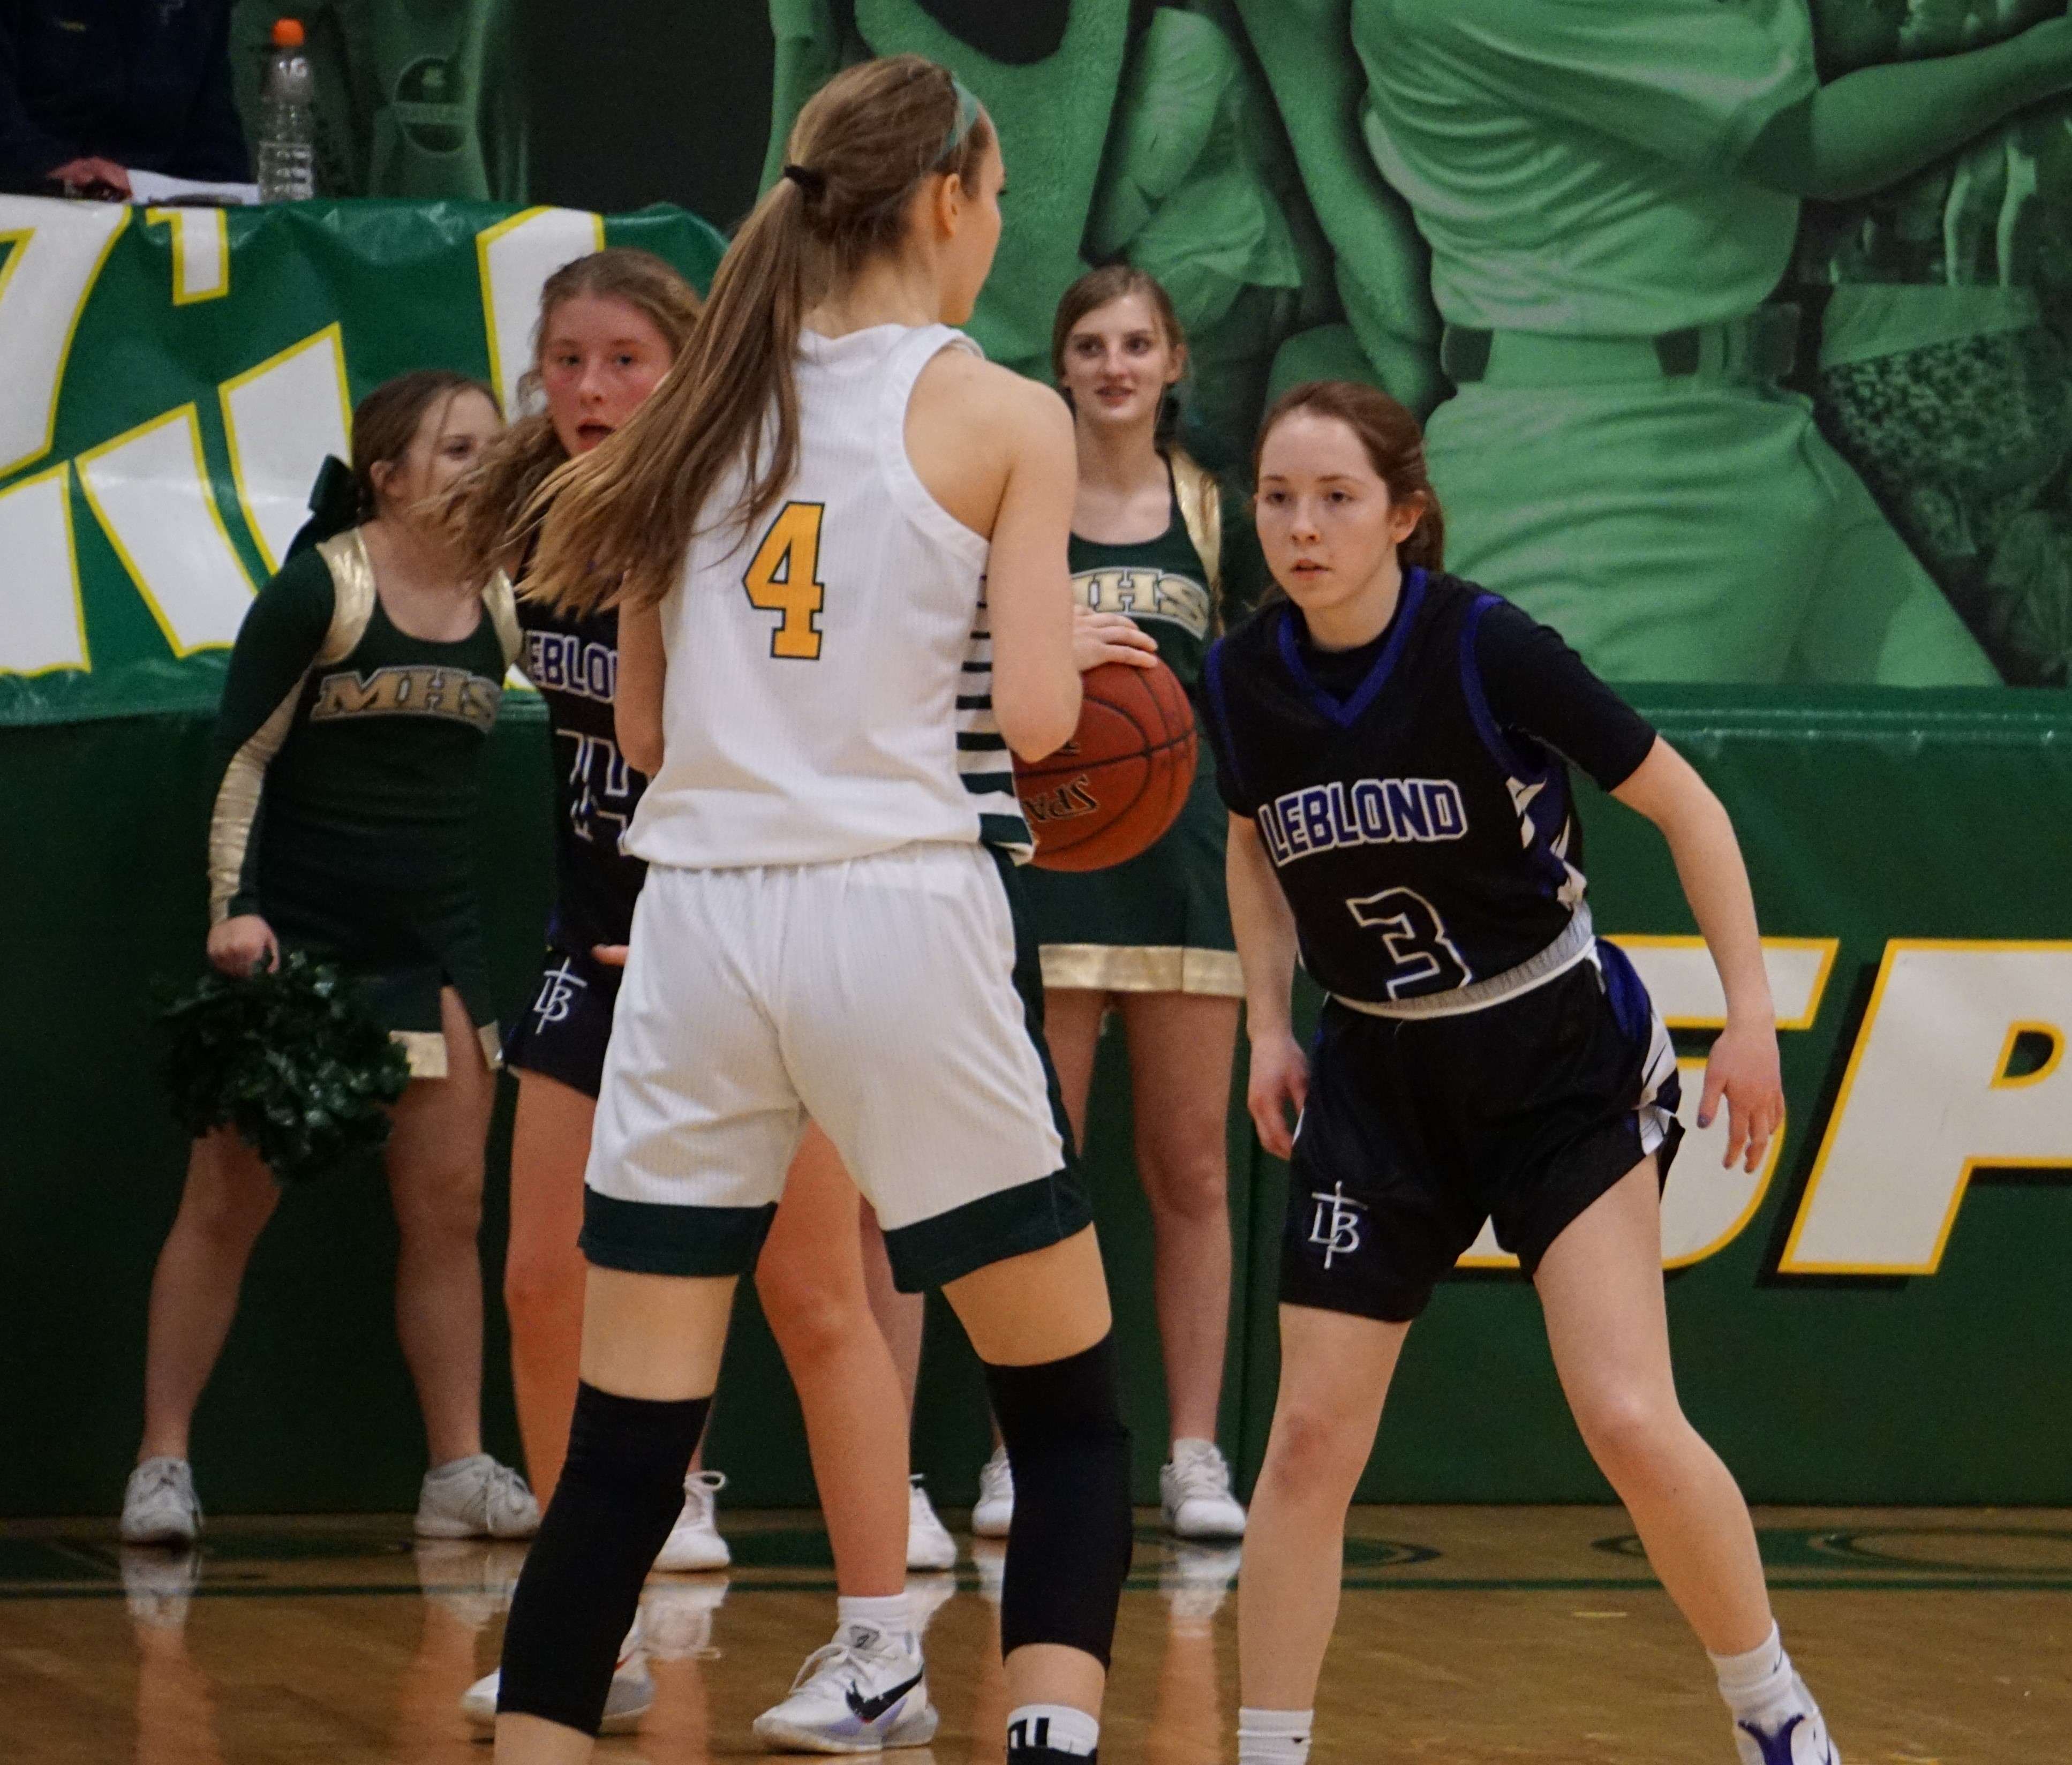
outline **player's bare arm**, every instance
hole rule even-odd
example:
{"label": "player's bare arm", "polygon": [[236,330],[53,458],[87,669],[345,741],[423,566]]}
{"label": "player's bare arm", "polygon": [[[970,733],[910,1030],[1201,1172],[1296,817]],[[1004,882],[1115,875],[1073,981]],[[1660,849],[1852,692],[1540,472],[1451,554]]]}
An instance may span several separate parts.
{"label": "player's bare arm", "polygon": [[1733,827],[1722,804],[1692,767],[1668,743],[1659,738],[1645,760],[1613,795],[1659,827],[1670,846],[1681,883],[1720,977],[1727,1002],[1727,1022],[1709,1057],[1697,1121],[1708,1126],[1723,1096],[1729,1110],[1728,1142],[1722,1164],[1729,1168],[1739,1159],[1754,1172],[1782,1119],[1783,1105],[1773,1003],[1762,956],[1752,891]]}
{"label": "player's bare arm", "polygon": [[624,763],[651,777],[660,770],[663,756],[663,703],[666,660],[658,606],[621,608],[619,627],[619,660],[613,709],[615,735]]}
{"label": "player's bare arm", "polygon": [[986,593],[993,644],[993,705],[1002,734],[1016,755],[1031,759],[1050,753],[1070,738],[1077,722],[1080,700],[1067,549],[1077,479],[1071,415],[1055,393],[958,351],[944,352],[922,373],[910,408],[906,437],[915,471],[935,499],[964,525],[991,537]]}
{"label": "player's bare arm", "polygon": [[2020,109],[2072,88],[2072,19],[2062,16],[2044,21],[2003,42],[1956,55],[1867,67],[1833,80],[1778,116],[1757,136],[1741,165],[1751,181],[1793,195],[1823,200],[1847,200],[1889,185],[1943,158]]}
{"label": "player's bare arm", "polygon": [[1306,1059],[1293,1032],[1289,1009],[1297,952],[1296,923],[1252,820],[1233,814],[1229,819],[1226,870],[1230,911],[1246,988],[1248,1031],[1252,1046],[1247,1104],[1265,1150],[1276,1158],[1289,1158],[1293,1144],[1288,1111],[1299,1114],[1305,1100],[1308,1074]]}

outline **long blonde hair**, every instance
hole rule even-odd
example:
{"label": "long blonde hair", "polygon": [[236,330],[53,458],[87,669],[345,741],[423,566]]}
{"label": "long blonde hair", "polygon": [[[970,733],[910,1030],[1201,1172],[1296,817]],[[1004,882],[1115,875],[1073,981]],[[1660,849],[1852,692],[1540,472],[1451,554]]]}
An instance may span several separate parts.
{"label": "long blonde hair", "polygon": [[[463,557],[479,563],[485,575],[500,566],[515,574],[528,535],[540,520],[534,499],[553,472],[569,459],[546,412],[542,409],[512,423],[489,445],[475,467],[448,494],[443,514]],[[608,248],[576,259],[550,274],[543,286],[532,343],[532,364],[518,383],[520,404],[530,403],[541,383],[541,354],[555,311],[569,299],[586,297],[619,300],[645,315],[661,332],[672,362],[680,357],[697,324],[701,303],[694,289],[670,264],[647,250]]]}
{"label": "long blonde hair", "polygon": [[672,372],[632,418],[594,451],[556,471],[533,495],[532,512],[549,510],[528,576],[528,592],[577,615],[610,602],[635,608],[656,603],[674,583],[709,500],[737,463],[744,466],[745,488],[730,516],[746,529],[770,509],[794,473],[799,452],[799,408],[793,368],[805,313],[871,261],[900,246],[911,195],[930,177],[955,175],[969,188],[994,138],[989,119],[945,68],[910,54],[863,63],[840,73],[804,106],[789,137],[786,170],[743,224],[715,275],[701,324]]}

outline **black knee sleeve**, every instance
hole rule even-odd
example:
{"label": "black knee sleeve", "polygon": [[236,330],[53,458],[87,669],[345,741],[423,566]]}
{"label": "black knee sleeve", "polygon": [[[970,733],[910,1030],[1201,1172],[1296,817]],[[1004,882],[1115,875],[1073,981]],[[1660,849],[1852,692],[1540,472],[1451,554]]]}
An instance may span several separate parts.
{"label": "black knee sleeve", "polygon": [[1131,1563],[1132,1534],[1130,1434],[1121,1417],[1116,1352],[1112,1334],[1083,1353],[1037,1366],[985,1368],[993,1407],[1011,1464],[1016,1491],[1001,1598],[1002,1652],[1031,1644],[1056,1644],[1079,1649],[1108,1664],[1120,1590]]}
{"label": "black knee sleeve", "polygon": [[634,1618],[642,1584],[682,1507],[684,1479],[710,1407],[709,1397],[675,1402],[650,1401],[610,1394],[580,1384],[565,1467],[516,1590],[504,1643],[498,1711],[531,1715],[594,1736],[598,1732],[619,1646]]}

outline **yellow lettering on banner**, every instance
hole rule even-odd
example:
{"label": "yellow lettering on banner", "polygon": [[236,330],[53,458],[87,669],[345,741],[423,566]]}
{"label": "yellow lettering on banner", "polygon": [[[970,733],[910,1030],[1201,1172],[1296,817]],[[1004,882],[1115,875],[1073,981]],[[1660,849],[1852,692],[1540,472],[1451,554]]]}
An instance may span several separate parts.
{"label": "yellow lettering on banner", "polygon": [[35,461],[48,451],[54,442],[59,391],[72,346],[93,286],[130,216],[127,206],[0,195],[0,356],[8,391],[0,401],[0,478]]}
{"label": "yellow lettering on banner", "polygon": [[[2055,1024],[2018,1021],[2009,1026],[1992,1080],[1994,1088],[2016,1088],[2044,1082],[2056,1072],[2065,1054],[2066,1033]],[[2036,1035],[2049,1043],[2050,1051],[2037,1068],[2017,1075],[2012,1069],[2018,1043],[2024,1035]]]}
{"label": "yellow lettering on banner", "polygon": [[231,291],[231,269],[227,217],[224,210],[216,207],[183,208],[162,207],[147,209],[145,218],[148,224],[166,224],[171,228],[172,302],[178,307],[223,298]]}
{"label": "yellow lettering on banner", "polygon": [[[2072,943],[1895,940],[1888,944],[1860,1033],[1782,1260],[1783,1274],[1931,1275],[1938,1268],[1972,1173],[1985,1169],[2072,1167],[2072,1074],[2061,1061],[2066,1025],[2072,1024]],[[2050,1038],[2053,1056],[2036,1072],[2009,1077],[2008,1064],[2024,1030]]]}
{"label": "yellow lettering on banner", "polygon": [[[1672,1029],[1722,1028],[1725,1022],[1725,1000],[1716,967],[1702,937],[1693,935],[1657,936],[1619,933],[1608,937],[1629,957],[1667,1026]],[[1781,1031],[1810,1030],[1816,1015],[1840,948],[1838,938],[1764,937],[1761,940],[1766,970],[1774,998],[1776,1027]]]}

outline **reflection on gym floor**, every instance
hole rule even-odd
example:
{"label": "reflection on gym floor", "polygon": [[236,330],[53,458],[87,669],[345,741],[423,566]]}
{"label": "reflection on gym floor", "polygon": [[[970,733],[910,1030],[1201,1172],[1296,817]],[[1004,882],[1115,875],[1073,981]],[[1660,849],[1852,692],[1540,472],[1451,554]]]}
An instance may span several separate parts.
{"label": "reflection on gym floor", "polygon": [[[0,1526],[0,1731],[10,1765],[486,1765],[488,1751],[458,1711],[462,1692],[493,1662],[524,1546],[411,1541],[405,1520],[219,1520],[199,1554],[119,1549],[105,1525],[75,1522]],[[1389,1759],[1661,1765],[1725,1755],[1729,1742],[1708,1677],[1615,1509],[1358,1509],[1346,1553],[1344,1607],[1319,1709],[1318,1765]],[[2062,1513],[1771,1512],[1758,1516],[1786,1631],[1826,1692],[1840,1739],[1853,1759],[1964,1765],[2060,1756],[2072,1714],[2072,1520]],[[749,1726],[832,1625],[826,1540],[804,1515],[728,1516],[737,1564],[727,1575],[652,1578],[641,1609],[656,1701],[636,1735],[604,1743],[600,1760],[668,1765],[751,1755]],[[1235,1549],[1175,1545],[1145,1524],[1121,1619],[1103,1756],[1161,1765],[1211,1765],[1231,1755],[1235,1713]],[[943,1725],[933,1748],[901,1755],[914,1764],[998,1759],[1006,1709],[997,1648],[1001,1546],[980,1540],[959,1572],[911,1580]]]}

